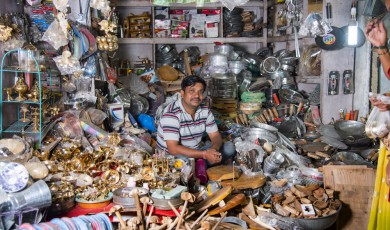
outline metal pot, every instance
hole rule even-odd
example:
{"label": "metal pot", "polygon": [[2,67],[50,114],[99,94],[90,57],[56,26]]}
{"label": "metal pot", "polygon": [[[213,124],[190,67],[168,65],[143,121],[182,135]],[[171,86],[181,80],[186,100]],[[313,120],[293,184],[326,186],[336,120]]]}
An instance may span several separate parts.
{"label": "metal pot", "polygon": [[247,130],[242,134],[242,138],[251,141],[253,141],[257,139],[264,139],[270,142],[271,143],[275,143],[278,141],[278,137],[272,132],[259,128],[250,128]]}
{"label": "metal pot", "polygon": [[336,221],[341,210],[342,206],[340,206],[336,213],[324,217],[312,218],[300,218],[296,219],[301,227],[304,229],[320,230],[327,229],[333,225]]}
{"label": "metal pot", "polygon": [[217,53],[213,53],[215,54],[209,55],[209,60],[210,66],[228,66],[227,56]]}
{"label": "metal pot", "polygon": [[162,53],[166,54],[170,52],[174,49],[175,49],[175,46],[173,45],[167,44],[165,44],[161,46],[158,48],[158,52],[159,51]]}
{"label": "metal pot", "polygon": [[365,133],[365,124],[361,122],[357,121],[347,120],[343,120],[341,121],[337,121],[334,125],[334,127],[336,131],[342,138],[351,142],[355,140],[367,137]]}
{"label": "metal pot", "polygon": [[150,198],[153,200],[153,206],[161,210],[172,210],[172,209],[168,203],[169,202],[171,203],[173,207],[178,208],[183,204],[183,200],[179,199],[181,198],[171,199],[160,199],[153,197]]}
{"label": "metal pot", "polygon": [[233,46],[225,44],[221,45],[215,45],[214,48],[214,52],[220,54],[224,55],[228,57],[229,57],[234,48],[233,47]]}
{"label": "metal pot", "polygon": [[[132,188],[119,188],[113,192],[113,202],[114,204],[123,206],[125,208],[135,208],[136,206],[134,197],[130,195]],[[148,195],[149,191],[147,189],[141,188],[137,188],[139,192],[139,197],[143,197]],[[123,194],[126,194],[126,197],[123,196]]]}

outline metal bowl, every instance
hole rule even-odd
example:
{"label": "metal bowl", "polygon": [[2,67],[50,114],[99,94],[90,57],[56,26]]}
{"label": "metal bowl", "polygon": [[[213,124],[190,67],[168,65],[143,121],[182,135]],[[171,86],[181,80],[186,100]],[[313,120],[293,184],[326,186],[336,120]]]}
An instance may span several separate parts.
{"label": "metal bowl", "polygon": [[367,161],[362,158],[364,157],[362,157],[356,153],[347,151],[340,151],[342,152],[337,152],[336,154],[332,156],[332,159],[336,161],[340,161],[346,164],[347,165],[366,165],[369,167],[374,167],[374,165]]}
{"label": "metal bowl", "polygon": [[272,132],[276,132],[279,130],[273,126],[266,124],[262,123],[252,120],[250,126],[256,128],[262,129]]}
{"label": "metal bowl", "polygon": [[153,206],[158,209],[163,210],[172,210],[172,209],[168,203],[169,202],[171,203],[173,207],[178,208],[183,204],[183,200],[179,199],[181,198],[171,199],[160,199],[153,197],[150,198],[153,200]]}
{"label": "metal bowl", "polygon": [[[125,208],[135,208],[136,206],[135,202],[134,197],[130,195],[130,191],[131,192],[133,188],[119,188],[113,192],[113,203],[119,205],[123,206]],[[137,188],[139,193],[139,197],[143,197],[148,195],[148,190],[143,188]],[[128,196],[124,197],[123,194],[127,194]]]}
{"label": "metal bowl", "polygon": [[249,128],[247,131],[242,134],[242,138],[251,141],[253,141],[257,139],[264,139],[270,142],[271,143],[276,143],[278,140],[278,138],[274,133],[264,129],[258,128]]}
{"label": "metal bowl", "polygon": [[357,121],[347,120],[343,120],[341,121],[337,121],[334,125],[334,127],[338,134],[344,139],[348,140],[352,142],[352,141],[366,137],[367,137],[365,133],[365,124],[361,122]]}
{"label": "metal bowl", "polygon": [[296,219],[300,225],[303,229],[320,230],[328,229],[330,227],[335,223],[342,208],[342,206],[340,206],[336,213],[327,216],[315,218],[300,219]]}
{"label": "metal bowl", "polygon": [[209,56],[209,60],[210,66],[228,66],[228,63],[227,56],[223,55],[224,54],[215,53],[210,55]]}
{"label": "metal bowl", "polygon": [[222,44],[224,45],[218,45],[214,46],[214,53],[217,53],[222,54],[228,57],[228,55],[229,57],[234,48],[233,47],[233,46],[226,44]]}

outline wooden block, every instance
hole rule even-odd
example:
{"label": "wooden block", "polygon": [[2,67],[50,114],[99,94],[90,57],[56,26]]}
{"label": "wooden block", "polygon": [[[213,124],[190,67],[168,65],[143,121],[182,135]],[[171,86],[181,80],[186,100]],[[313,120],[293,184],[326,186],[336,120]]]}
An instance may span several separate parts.
{"label": "wooden block", "polygon": [[294,204],[295,209],[301,213],[302,213],[302,209],[301,204],[297,199],[296,201],[295,199]]}
{"label": "wooden block", "polygon": [[327,195],[328,195],[328,198],[333,199],[334,197],[334,190],[332,189],[327,189],[325,190]]}
{"label": "wooden block", "polygon": [[286,217],[290,215],[290,212],[282,207],[280,204],[275,204],[275,207],[276,211],[278,214]]}
{"label": "wooden block", "polygon": [[309,199],[305,198],[302,198],[300,199],[303,204],[311,204],[312,203]]}
{"label": "wooden block", "polygon": [[284,194],[286,197],[290,196],[294,196],[294,195],[291,190],[286,190],[284,193]]}
{"label": "wooden block", "polygon": [[296,200],[295,196],[288,196],[290,197],[286,197],[286,198],[282,203],[283,205],[287,205],[295,201]]}
{"label": "wooden block", "polygon": [[298,211],[295,209],[287,205],[284,205],[283,208],[288,211],[292,214],[296,216],[298,216],[300,214],[299,211]]}

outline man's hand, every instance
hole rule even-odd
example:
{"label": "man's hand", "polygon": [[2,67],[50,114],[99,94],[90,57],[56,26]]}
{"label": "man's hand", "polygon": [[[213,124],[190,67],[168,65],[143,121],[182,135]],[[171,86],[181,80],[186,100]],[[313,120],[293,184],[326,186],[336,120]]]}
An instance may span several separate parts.
{"label": "man's hand", "polygon": [[386,29],[385,29],[383,21],[380,21],[378,24],[377,20],[373,20],[368,23],[365,29],[365,34],[368,40],[375,46],[383,46],[387,44],[387,36]]}
{"label": "man's hand", "polygon": [[218,152],[214,149],[209,149],[205,150],[205,157],[207,161],[211,164],[215,164],[221,162],[222,158],[222,157],[221,153]]}
{"label": "man's hand", "polygon": [[390,104],[386,104],[380,100],[376,99],[376,97],[371,97],[370,100],[372,104],[373,105],[377,107],[378,107],[381,112],[390,110]]}

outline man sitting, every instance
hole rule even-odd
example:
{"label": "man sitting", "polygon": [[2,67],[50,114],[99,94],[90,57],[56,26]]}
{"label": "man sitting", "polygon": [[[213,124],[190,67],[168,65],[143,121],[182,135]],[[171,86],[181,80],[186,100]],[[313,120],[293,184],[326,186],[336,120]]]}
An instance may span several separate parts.
{"label": "man sitting", "polygon": [[[222,145],[222,139],[212,113],[207,106],[201,104],[204,97],[204,92],[206,88],[206,83],[202,78],[195,76],[189,76],[182,81],[181,88],[181,97],[177,100],[171,103],[166,106],[160,119],[157,131],[157,149],[164,150],[175,157],[182,158],[203,158],[210,164],[216,164],[221,162],[222,158],[226,159],[232,156],[234,152],[234,148],[229,154],[221,154],[219,151]],[[205,131],[211,141],[211,146],[201,147],[200,144]]]}

